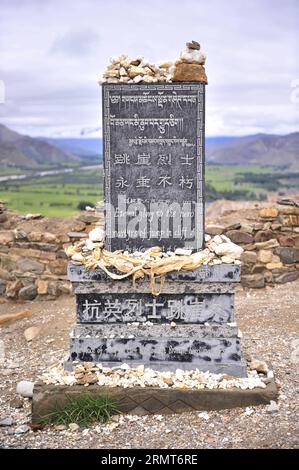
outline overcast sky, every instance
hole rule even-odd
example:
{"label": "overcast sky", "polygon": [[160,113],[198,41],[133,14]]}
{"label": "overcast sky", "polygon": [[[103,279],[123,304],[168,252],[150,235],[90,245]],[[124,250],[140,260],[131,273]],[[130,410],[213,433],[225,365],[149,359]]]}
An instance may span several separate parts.
{"label": "overcast sky", "polygon": [[206,70],[209,81],[206,100],[206,132],[208,136],[227,135],[243,135],[261,132],[283,134],[299,130],[299,0],[0,0],[0,80],[4,81],[6,93],[5,104],[0,104],[0,122],[20,132],[35,136],[79,136],[82,129],[88,134],[88,130],[101,126],[100,88],[96,81],[109,62],[110,56],[126,53],[130,56],[143,55],[153,62],[177,58],[186,41],[194,39],[200,42],[203,50],[207,55]]}

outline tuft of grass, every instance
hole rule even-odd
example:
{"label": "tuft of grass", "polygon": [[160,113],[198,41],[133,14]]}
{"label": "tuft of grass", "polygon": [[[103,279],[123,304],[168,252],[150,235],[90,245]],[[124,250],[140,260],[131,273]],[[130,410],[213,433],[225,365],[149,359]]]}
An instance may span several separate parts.
{"label": "tuft of grass", "polygon": [[86,393],[76,397],[72,397],[71,395],[66,395],[67,399],[67,403],[63,405],[57,403],[54,411],[46,415],[41,418],[42,424],[62,424],[66,426],[72,423],[76,423],[81,426],[87,426],[95,422],[105,423],[109,421],[112,415],[119,413],[117,404],[110,396],[101,394],[93,395]]}

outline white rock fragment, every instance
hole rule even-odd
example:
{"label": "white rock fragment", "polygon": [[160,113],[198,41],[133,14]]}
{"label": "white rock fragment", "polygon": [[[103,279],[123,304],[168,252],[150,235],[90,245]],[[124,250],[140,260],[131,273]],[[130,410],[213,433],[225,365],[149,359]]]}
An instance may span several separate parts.
{"label": "white rock fragment", "polygon": [[219,256],[229,256],[234,259],[239,259],[244,250],[243,249],[243,248],[231,242],[225,242],[223,243],[215,246],[214,249],[215,253]]}
{"label": "white rock fragment", "polygon": [[29,430],[30,432],[30,427],[27,425],[22,425],[18,427],[17,427],[14,432],[14,434],[23,434],[28,432]]}
{"label": "white rock fragment", "polygon": [[208,420],[210,419],[209,414],[206,412],[200,412],[199,414],[198,412],[198,417],[207,421]]}
{"label": "white rock fragment", "polygon": [[271,370],[269,370],[267,374],[267,378],[272,379],[274,378],[274,372]]}
{"label": "white rock fragment", "polygon": [[273,414],[279,411],[279,406],[275,401],[271,400],[269,405],[266,406],[266,412],[270,414]]}
{"label": "white rock fragment", "polygon": [[76,253],[74,254],[73,254],[71,258],[73,261],[80,262],[84,262],[84,258],[82,254],[80,253]]}
{"label": "white rock fragment", "polygon": [[34,397],[33,396],[34,383],[30,381],[21,381],[17,384],[16,389],[16,393],[24,397],[30,398]]}
{"label": "white rock fragment", "polygon": [[192,250],[190,249],[177,248],[174,253],[175,255],[190,256],[192,254]]}
{"label": "white rock fragment", "polygon": [[226,264],[232,264],[234,263],[234,259],[233,257],[224,255],[224,256],[221,257],[221,261]]}
{"label": "white rock fragment", "polygon": [[75,432],[79,430],[80,428],[78,424],[76,423],[70,423],[68,427],[71,432]]}
{"label": "white rock fragment", "polygon": [[29,342],[31,341],[38,336],[41,330],[41,326],[32,326],[28,328],[24,331],[24,336],[27,342]]}
{"label": "white rock fragment", "polygon": [[140,83],[143,79],[144,78],[140,75],[138,75],[134,77],[133,80],[134,83]]}
{"label": "white rock fragment", "polygon": [[251,370],[255,370],[260,373],[267,375],[267,374],[269,370],[268,366],[265,361],[263,361],[258,359],[254,359],[250,361],[249,367]]}
{"label": "white rock fragment", "polygon": [[86,238],[85,244],[86,248],[91,251],[94,249],[95,245],[93,241],[89,238],[87,240]]}
{"label": "white rock fragment", "polygon": [[94,242],[100,242],[104,240],[104,231],[100,227],[96,227],[96,228],[90,231],[89,234],[89,239]]}
{"label": "white rock fragment", "polygon": [[212,241],[218,245],[222,243],[223,243],[223,241],[220,235],[217,235],[213,237]]}
{"label": "white rock fragment", "polygon": [[186,47],[181,51],[180,55],[180,59],[184,61],[184,62],[191,63],[204,64],[206,59],[206,56],[200,50],[190,49]]}

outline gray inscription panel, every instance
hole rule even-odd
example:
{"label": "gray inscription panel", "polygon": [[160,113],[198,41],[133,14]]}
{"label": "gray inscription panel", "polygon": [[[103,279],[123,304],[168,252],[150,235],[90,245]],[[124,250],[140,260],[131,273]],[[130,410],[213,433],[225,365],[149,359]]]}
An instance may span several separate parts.
{"label": "gray inscription panel", "polygon": [[234,294],[205,294],[199,295],[189,294],[160,294],[157,298],[149,294],[132,294],[76,294],[77,308],[77,317],[79,322],[84,323],[117,323],[140,322],[150,321],[154,323],[170,322],[174,321],[177,323],[196,323],[200,324],[205,322],[224,323],[233,321],[233,310]]}
{"label": "gray inscription panel", "polygon": [[203,246],[204,223],[204,110],[205,87],[202,83],[186,82],[182,84],[103,84],[103,131],[106,216],[106,245],[109,250],[125,249],[141,251],[152,246],[159,245],[166,251],[181,247],[199,249]]}

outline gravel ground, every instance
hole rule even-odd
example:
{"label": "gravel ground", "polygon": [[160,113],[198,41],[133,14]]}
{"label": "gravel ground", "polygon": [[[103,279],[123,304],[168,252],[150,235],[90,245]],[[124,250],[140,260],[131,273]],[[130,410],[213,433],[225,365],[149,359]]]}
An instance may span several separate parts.
{"label": "gravel ground", "polygon": [[[15,392],[16,383],[20,380],[35,380],[46,366],[56,363],[67,354],[70,329],[75,321],[75,303],[73,298],[67,297],[49,302],[5,303],[0,304],[0,315],[30,309],[34,314],[30,317],[0,328],[0,421],[5,418],[11,418],[13,422],[10,426],[0,426],[0,448],[163,448],[167,449],[192,448],[299,448],[299,295],[299,281],[292,283],[260,290],[238,290],[236,300],[236,315],[239,326],[243,333],[243,350],[246,358],[255,357],[263,359],[273,368],[280,392],[277,410],[265,406],[209,412],[198,412],[165,416],[157,415],[148,417],[124,416],[106,425],[99,425],[77,431],[60,430],[50,427],[34,432],[29,428],[31,403],[29,399],[19,399]],[[40,334],[29,344],[24,337],[24,330],[32,325],[41,326]],[[298,344],[296,353],[296,338]]]}

